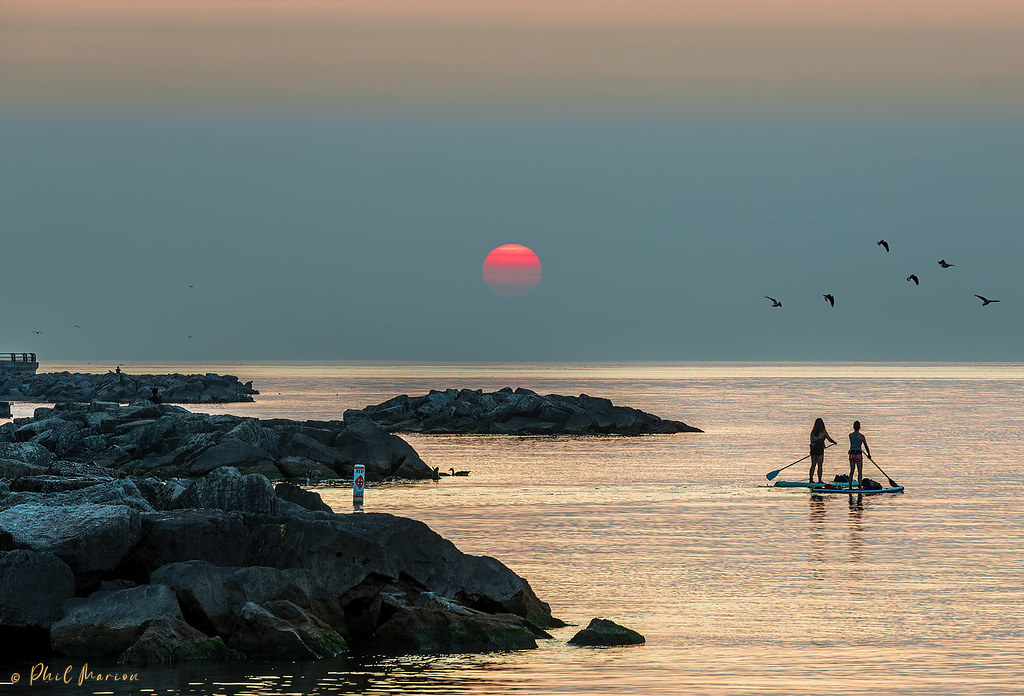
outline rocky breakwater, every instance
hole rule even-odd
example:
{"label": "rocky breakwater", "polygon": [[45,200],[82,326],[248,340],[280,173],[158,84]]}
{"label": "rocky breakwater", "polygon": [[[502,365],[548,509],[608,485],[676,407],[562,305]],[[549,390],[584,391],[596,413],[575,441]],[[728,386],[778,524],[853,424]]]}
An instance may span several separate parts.
{"label": "rocky breakwater", "polygon": [[529,389],[507,387],[492,393],[466,389],[433,390],[427,395],[416,397],[401,395],[379,404],[345,412],[344,420],[369,419],[387,431],[439,434],[498,434],[521,435],[565,434],[581,435],[608,434],[634,435],[703,432],[680,421],[668,420],[633,408],[613,405],[610,400],[581,394],[577,397],[552,394],[542,396]]}
{"label": "rocky breakwater", "polygon": [[243,473],[260,473],[272,479],[322,479],[351,478],[354,465],[365,464],[368,481],[391,478],[426,479],[433,473],[408,443],[364,418],[341,421],[294,421],[283,419],[262,420],[229,415],[193,413],[180,406],[143,402],[125,407],[115,403],[87,403],[60,403],[51,408],[37,407],[33,418],[20,418],[0,426],[0,470],[4,469],[4,460],[16,460],[41,468],[40,474],[60,461],[87,464],[101,471],[166,478],[202,476],[223,466],[235,467]]}
{"label": "rocky breakwater", "polygon": [[106,475],[94,468],[55,467],[62,473],[37,474],[32,462],[21,462],[21,472],[0,481],[0,634],[9,653],[39,659],[54,654],[80,658],[108,658],[136,664],[203,658],[319,659],[351,651],[394,652],[471,652],[533,648],[546,627],[561,625],[523,579],[494,558],[464,554],[421,522],[385,514],[333,514],[314,493],[284,482],[274,486],[266,477],[225,466],[186,483]]}
{"label": "rocky breakwater", "polygon": [[201,375],[167,374],[157,375],[117,373],[95,374],[57,372],[31,375],[0,375],[0,401],[35,402],[49,403],[102,401],[126,403],[149,398],[153,388],[158,389],[164,402],[175,403],[212,403],[251,402],[259,392],[252,387],[252,382],[241,383],[236,376],[210,373]]}

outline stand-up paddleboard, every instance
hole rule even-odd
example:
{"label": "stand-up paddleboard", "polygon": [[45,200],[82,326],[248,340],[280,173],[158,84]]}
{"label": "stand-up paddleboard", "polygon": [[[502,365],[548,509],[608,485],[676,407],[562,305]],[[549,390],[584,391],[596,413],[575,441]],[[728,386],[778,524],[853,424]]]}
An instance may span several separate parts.
{"label": "stand-up paddleboard", "polygon": [[[775,487],[787,487],[810,488],[821,488],[827,484],[824,483],[801,481],[776,481],[774,484]],[[833,485],[840,485],[840,482],[834,482]],[[854,480],[854,485],[856,486],[858,482]],[[842,485],[848,485],[844,481]]]}
{"label": "stand-up paddleboard", "polygon": [[835,486],[828,488],[821,487],[812,489],[811,492],[815,494],[855,494],[862,495],[888,493],[896,493],[904,491],[904,487],[900,486],[877,489],[866,489],[857,487],[851,488],[844,486]]}

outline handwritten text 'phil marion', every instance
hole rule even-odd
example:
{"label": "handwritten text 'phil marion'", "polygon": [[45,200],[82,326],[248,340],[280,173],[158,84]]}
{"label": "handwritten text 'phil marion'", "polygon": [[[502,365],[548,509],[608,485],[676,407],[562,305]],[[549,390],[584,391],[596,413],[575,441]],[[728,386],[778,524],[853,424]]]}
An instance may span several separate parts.
{"label": "handwritten text 'phil marion'", "polygon": [[[30,668],[28,676],[28,685],[41,684],[60,684],[81,686],[85,684],[113,682],[137,682],[139,678],[138,673],[115,672],[97,672],[90,669],[88,663],[84,663],[78,669],[73,665],[68,665],[62,670],[54,670],[42,663],[37,663]],[[21,681],[22,675],[16,672],[9,677],[12,684],[16,684]]]}

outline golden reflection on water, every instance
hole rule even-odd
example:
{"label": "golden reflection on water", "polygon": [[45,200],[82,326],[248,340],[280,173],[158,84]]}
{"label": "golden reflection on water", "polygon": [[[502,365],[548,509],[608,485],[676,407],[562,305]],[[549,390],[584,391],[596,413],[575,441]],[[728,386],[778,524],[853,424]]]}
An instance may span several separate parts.
{"label": "golden reflection on water", "polygon": [[[479,656],[370,659],[360,663],[291,664],[216,674],[175,670],[159,673],[180,689],[185,673],[199,684],[180,693],[244,693],[572,694],[1020,694],[1024,678],[1024,490],[1020,483],[1024,453],[1020,365],[949,366],[777,366],[755,365],[586,366],[582,369],[503,366],[323,366],[261,372],[231,371],[265,392],[256,403],[205,409],[261,417],[340,418],[343,410],[434,388],[526,386],[542,393],[591,393],[702,427],[704,434],[643,437],[573,437],[405,436],[429,465],[471,471],[470,476],[431,482],[369,486],[365,509],[419,518],[468,553],[494,556],[525,577],[559,617],[578,625],[603,615],[645,634],[645,646],[604,650],[574,648],[564,644],[577,627],[556,630],[536,651]],[[839,440],[854,418],[861,420],[877,462],[907,490],[901,495],[815,497],[803,489],[767,488],[764,474],[806,455],[807,431],[819,415]],[[352,510],[349,489],[320,489],[323,496],[339,513]],[[825,476],[846,470],[845,454],[827,451]]]}

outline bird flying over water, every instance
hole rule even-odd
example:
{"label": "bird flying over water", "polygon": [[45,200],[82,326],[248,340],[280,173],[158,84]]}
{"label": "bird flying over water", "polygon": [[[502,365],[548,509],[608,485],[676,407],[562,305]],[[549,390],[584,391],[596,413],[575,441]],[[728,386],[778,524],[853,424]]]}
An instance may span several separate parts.
{"label": "bird flying over water", "polygon": [[909,281],[914,281],[915,285],[919,285],[919,281],[918,277],[914,274],[910,274],[906,279],[909,283]]}
{"label": "bird flying over water", "polygon": [[833,308],[835,303],[834,296],[830,294],[824,294],[823,296],[825,300],[827,300]]}
{"label": "bird flying over water", "polygon": [[949,264],[943,259],[938,261],[938,264],[943,268],[947,268],[955,266],[954,264]]}
{"label": "bird flying over water", "polygon": [[975,297],[979,298],[983,302],[982,307],[986,306],[991,303],[1000,302],[1000,300],[996,299],[988,299],[982,296],[976,294]]}
{"label": "bird flying over water", "polygon": [[782,303],[776,299],[768,296],[763,296],[767,299],[769,299],[772,303],[772,307],[782,307]]}
{"label": "bird flying over water", "polygon": [[885,251],[889,253],[889,244],[883,239],[884,240],[880,240],[875,244],[884,247]]}
{"label": "bird flying over water", "polygon": [[44,332],[42,331],[33,331],[33,333],[38,335]]}

